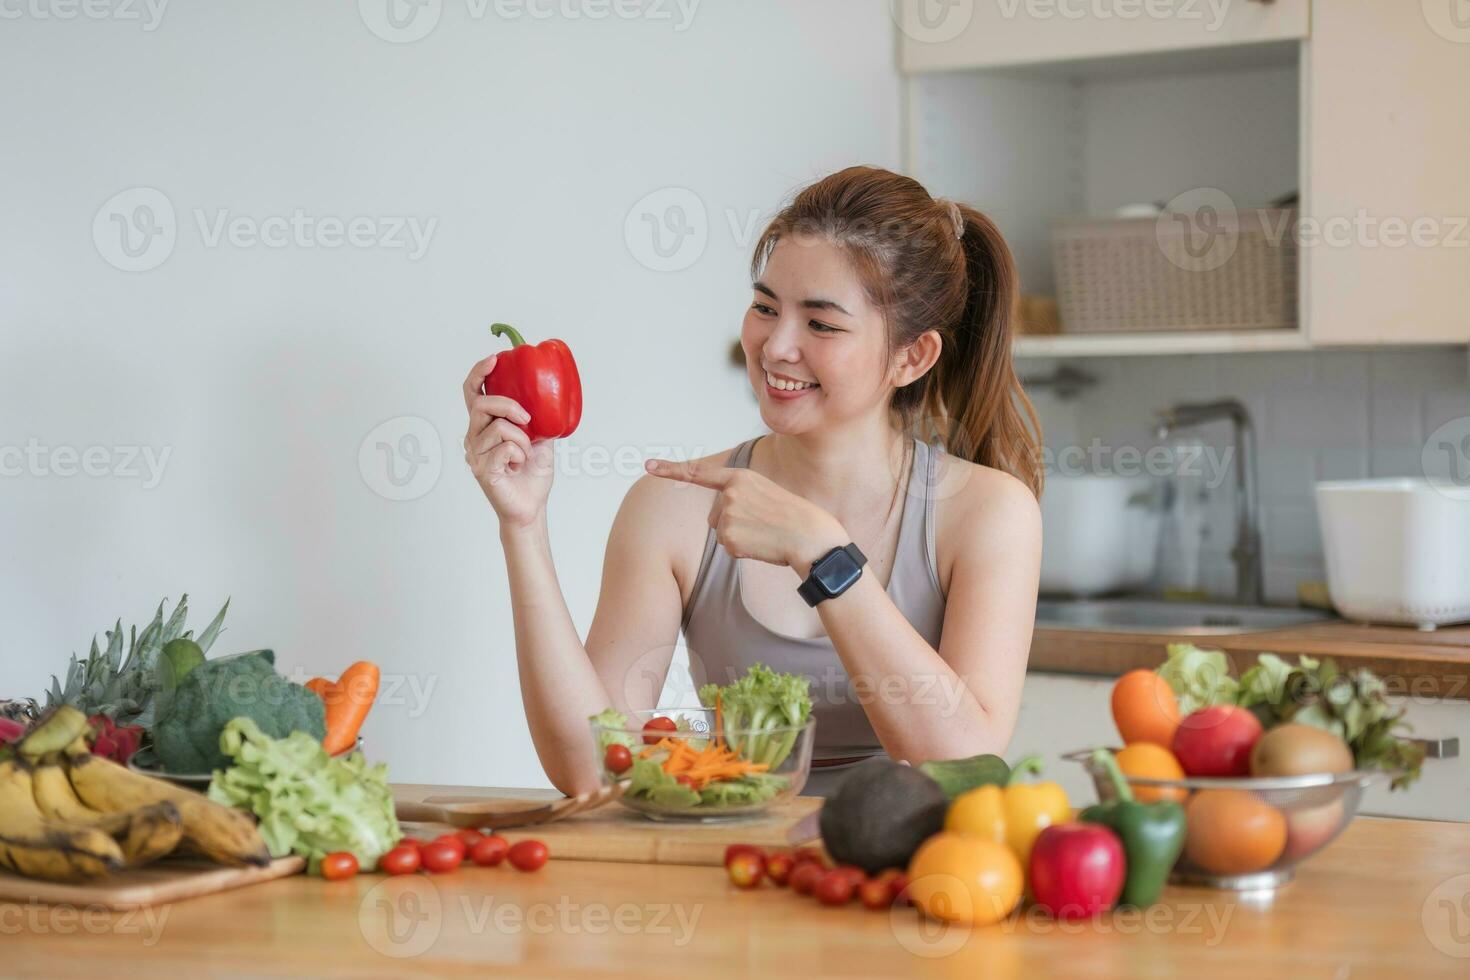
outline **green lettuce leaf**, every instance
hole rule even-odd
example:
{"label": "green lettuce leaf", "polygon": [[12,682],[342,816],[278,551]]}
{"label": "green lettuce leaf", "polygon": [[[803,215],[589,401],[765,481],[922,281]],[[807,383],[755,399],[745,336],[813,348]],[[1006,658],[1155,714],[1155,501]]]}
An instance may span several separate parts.
{"label": "green lettuce leaf", "polygon": [[238,717],[228,722],[220,736],[220,750],[235,762],[226,769],[214,771],[207,795],[217,802],[250,810],[260,819],[259,829],[273,857],[296,853],[308,858],[310,872],[316,874],[323,856],[342,850],[354,853],[363,871],[375,868],[380,857],[402,838],[384,765],[368,766],[360,751],[336,758],[329,756],[319,741],[299,730],[279,739],[265,734],[251,717]]}
{"label": "green lettuce leaf", "polygon": [[1156,672],[1167,681],[1178,698],[1181,715],[1186,715],[1200,708],[1218,704],[1234,704],[1239,684],[1230,674],[1230,663],[1224,652],[1217,650],[1206,650],[1187,643],[1172,643],[1167,646],[1168,659]]}

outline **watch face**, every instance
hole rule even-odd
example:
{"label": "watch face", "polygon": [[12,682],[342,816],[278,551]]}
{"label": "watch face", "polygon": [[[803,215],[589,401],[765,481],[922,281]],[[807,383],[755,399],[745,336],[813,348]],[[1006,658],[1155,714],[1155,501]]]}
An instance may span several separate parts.
{"label": "watch face", "polygon": [[813,576],[821,588],[831,596],[836,596],[854,583],[861,574],[861,567],[846,551],[838,550],[828,555],[813,568]]}

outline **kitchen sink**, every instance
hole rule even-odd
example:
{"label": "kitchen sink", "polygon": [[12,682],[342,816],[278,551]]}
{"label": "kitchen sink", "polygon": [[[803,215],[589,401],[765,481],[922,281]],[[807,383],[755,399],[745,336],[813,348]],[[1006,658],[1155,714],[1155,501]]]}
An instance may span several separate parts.
{"label": "kitchen sink", "polygon": [[1037,628],[1087,630],[1104,632],[1218,635],[1258,632],[1335,619],[1331,614],[1316,610],[1204,602],[1177,602],[1145,598],[1114,598],[1091,600],[1043,599],[1037,602],[1036,623]]}

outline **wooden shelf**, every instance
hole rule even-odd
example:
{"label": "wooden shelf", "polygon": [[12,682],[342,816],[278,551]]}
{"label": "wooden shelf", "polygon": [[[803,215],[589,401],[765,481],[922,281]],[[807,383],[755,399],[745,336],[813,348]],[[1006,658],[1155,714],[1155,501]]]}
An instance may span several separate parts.
{"label": "wooden shelf", "polygon": [[1153,355],[1274,351],[1305,351],[1311,348],[1303,332],[1293,329],[1276,330],[1159,332],[1126,334],[1068,334],[1015,337],[1014,356],[1024,358]]}

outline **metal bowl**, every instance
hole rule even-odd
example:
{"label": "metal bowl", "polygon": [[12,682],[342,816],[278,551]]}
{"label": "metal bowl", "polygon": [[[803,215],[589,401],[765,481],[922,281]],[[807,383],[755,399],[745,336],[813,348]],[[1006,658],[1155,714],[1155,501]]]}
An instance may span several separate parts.
{"label": "metal bowl", "polygon": [[[1272,777],[1193,777],[1171,780],[1123,776],[1135,794],[1146,797],[1165,794],[1188,807],[1203,793],[1235,793],[1280,812],[1285,824],[1285,846],[1274,859],[1257,867],[1226,872],[1197,864],[1189,855],[1209,850],[1190,838],[1170,877],[1171,883],[1237,890],[1273,889],[1291,880],[1296,866],[1331,843],[1354,818],[1366,788],[1394,777],[1395,773],[1384,771],[1354,771],[1338,774],[1327,773]],[[1108,773],[1092,761],[1092,748],[1064,754],[1062,758],[1082,764],[1092,777],[1100,802],[1107,803],[1117,798]],[[1186,834],[1215,832],[1216,828],[1199,828],[1192,822]],[[1242,800],[1233,800],[1244,813],[1251,808]]]}

